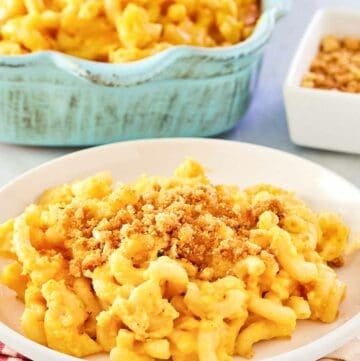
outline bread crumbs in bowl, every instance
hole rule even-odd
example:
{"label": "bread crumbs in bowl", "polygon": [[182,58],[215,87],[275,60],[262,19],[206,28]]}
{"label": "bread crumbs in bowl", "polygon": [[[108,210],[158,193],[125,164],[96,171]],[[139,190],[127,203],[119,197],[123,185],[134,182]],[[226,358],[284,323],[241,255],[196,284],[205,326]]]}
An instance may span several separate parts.
{"label": "bread crumbs in bowl", "polygon": [[318,11],[314,16],[301,41],[291,64],[284,85],[284,96],[290,137],[296,144],[316,148],[353,153],[360,153],[360,144],[354,134],[360,134],[360,123],[358,119],[358,109],[360,101],[359,92],[360,61],[359,56],[359,44],[360,34],[358,26],[360,19],[360,12],[337,9],[324,9]]}
{"label": "bread crumbs in bowl", "polygon": [[352,37],[338,38],[331,35],[327,35],[322,39],[320,48],[318,53],[312,62],[308,73],[303,78],[301,84],[303,87],[333,90],[337,90],[352,93],[360,93],[360,39]]}
{"label": "bread crumbs in bowl", "polygon": [[[179,45],[162,48],[161,42],[155,42],[155,54],[136,61],[114,64],[78,58],[95,58],[69,45],[73,51],[68,51],[71,55],[51,50],[43,50],[28,54],[0,56],[0,142],[45,145],[90,145],[111,142],[124,139],[175,136],[207,136],[216,134],[232,128],[241,118],[247,108],[253,92],[260,67],[265,44],[269,41],[277,19],[288,10],[289,0],[263,0],[260,5],[261,14],[249,38],[245,25],[225,15],[231,10],[240,13],[243,4],[250,4],[254,1],[230,0],[222,4],[228,4],[232,9],[219,13],[219,22],[223,17],[226,23],[217,25],[213,41],[222,46],[210,47],[199,46],[207,33],[196,28],[196,40],[173,41]],[[146,42],[140,34],[152,32],[140,27],[133,29],[130,22],[122,33],[126,33],[129,38],[128,48],[115,50],[119,53],[127,52],[126,57],[137,59],[149,54],[137,55],[138,49],[142,47],[144,52],[149,52]],[[202,5],[198,13],[199,17],[204,16],[206,6]],[[98,51],[99,45],[94,48],[86,46],[86,51]],[[220,31],[232,38],[230,42],[221,35]],[[28,35],[14,31],[16,36]],[[156,27],[149,26],[156,33]],[[180,35],[187,36],[186,30]],[[73,25],[80,26],[82,22]]]}

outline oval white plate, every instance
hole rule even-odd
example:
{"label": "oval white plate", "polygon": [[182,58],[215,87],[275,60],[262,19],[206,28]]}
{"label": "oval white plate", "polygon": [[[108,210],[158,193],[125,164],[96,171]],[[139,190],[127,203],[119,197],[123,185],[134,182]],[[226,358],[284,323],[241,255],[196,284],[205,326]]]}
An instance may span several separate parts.
{"label": "oval white plate", "polygon": [[[111,170],[116,180],[129,181],[145,173],[153,175],[170,175],[174,168],[187,157],[192,157],[206,166],[212,181],[236,184],[241,187],[264,182],[281,186],[293,190],[312,207],[318,210],[327,209],[339,212],[352,228],[353,233],[360,232],[360,191],[339,176],[313,163],[273,149],[247,144],[217,140],[199,139],[166,139],[119,143],[81,151],[48,163],[27,173],[0,190],[0,222],[17,215],[45,189],[51,186],[91,175],[102,170]],[[332,324],[324,324],[307,321],[299,322],[297,329],[291,340],[279,340],[262,343],[256,346],[256,357],[252,360],[277,361],[312,361],[331,352],[360,333],[360,290],[358,277],[360,269],[360,255],[351,259],[346,266],[338,271],[339,277],[348,284],[348,293],[345,301],[342,305],[338,321]],[[78,360],[34,343],[19,334],[19,320],[23,307],[5,288],[0,288],[0,339],[9,346],[36,361],[63,361]],[[98,355],[87,359],[99,361],[109,360],[107,356]]]}

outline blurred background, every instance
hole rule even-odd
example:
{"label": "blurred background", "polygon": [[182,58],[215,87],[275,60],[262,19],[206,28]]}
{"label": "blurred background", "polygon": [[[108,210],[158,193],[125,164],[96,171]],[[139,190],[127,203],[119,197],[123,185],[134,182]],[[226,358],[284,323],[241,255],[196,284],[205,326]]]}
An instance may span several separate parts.
{"label": "blurred background", "polygon": [[[337,172],[359,187],[360,187],[360,155],[356,155],[308,149],[294,145],[289,138],[283,101],[282,86],[292,58],[305,29],[316,10],[323,7],[347,8],[360,10],[360,0],[294,0],[290,13],[282,19],[277,27],[269,44],[266,49],[263,66],[260,76],[259,83],[249,110],[240,123],[232,130],[216,137],[220,138],[259,144],[290,152],[312,160]],[[0,186],[27,170],[44,162],[75,150],[74,148],[43,148],[6,145],[0,144]]]}

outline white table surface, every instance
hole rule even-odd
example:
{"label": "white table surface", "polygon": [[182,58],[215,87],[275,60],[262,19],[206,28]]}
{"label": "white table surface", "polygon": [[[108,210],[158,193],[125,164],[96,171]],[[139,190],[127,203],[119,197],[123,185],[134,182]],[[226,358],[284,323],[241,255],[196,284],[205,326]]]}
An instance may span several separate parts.
{"label": "white table surface", "polygon": [[[329,168],[342,175],[360,188],[360,155],[345,154],[301,148],[294,145],[290,141],[287,128],[282,95],[282,85],[291,59],[301,36],[306,26],[316,9],[322,7],[346,7],[360,10],[360,0],[293,0],[293,6],[290,14],[279,24],[267,49],[262,72],[258,88],[251,106],[246,116],[233,131],[218,136],[221,138],[260,144],[276,148],[302,156]],[[47,161],[73,151],[76,149],[27,147],[7,145],[0,145],[0,186],[29,169]]]}

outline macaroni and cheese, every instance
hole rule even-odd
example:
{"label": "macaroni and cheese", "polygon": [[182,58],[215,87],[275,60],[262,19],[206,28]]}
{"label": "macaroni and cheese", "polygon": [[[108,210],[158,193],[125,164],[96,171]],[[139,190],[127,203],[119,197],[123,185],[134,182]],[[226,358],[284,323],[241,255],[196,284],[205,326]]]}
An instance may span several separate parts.
{"label": "macaroni and cheese", "polygon": [[258,0],[132,0],[2,0],[0,4],[0,55],[15,55],[44,50],[55,50],[86,59],[116,63],[132,61],[149,56],[173,45],[190,45],[207,47],[226,46],[237,43],[247,38],[252,32],[260,13],[260,6]]}
{"label": "macaroni and cheese", "polygon": [[114,185],[110,173],[101,173],[89,178],[53,188],[42,194],[36,203],[27,207],[24,213],[0,226],[0,254],[12,261],[1,271],[0,281],[14,291],[25,304],[25,310],[21,318],[22,331],[28,338],[61,352],[80,357],[107,351],[111,361],[146,361],[163,360],[186,361],[231,361],[233,355],[252,357],[254,345],[260,341],[292,336],[298,320],[334,321],[345,294],[345,285],[338,278],[332,266],[341,266],[349,232],[339,216],[327,212],[315,213],[292,193],[270,185],[260,185],[241,190],[233,185],[213,185],[206,176],[202,166],[194,161],[189,160],[179,166],[171,178],[144,176],[131,183]]}

